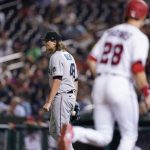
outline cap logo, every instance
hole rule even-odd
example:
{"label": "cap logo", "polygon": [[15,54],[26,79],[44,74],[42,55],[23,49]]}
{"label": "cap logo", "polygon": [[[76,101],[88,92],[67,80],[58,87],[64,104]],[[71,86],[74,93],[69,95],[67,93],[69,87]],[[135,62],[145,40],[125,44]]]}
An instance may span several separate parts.
{"label": "cap logo", "polygon": [[56,38],[52,37],[51,36],[51,40],[54,40]]}
{"label": "cap logo", "polygon": [[131,10],[131,17],[135,18],[136,16],[136,12],[133,10]]}

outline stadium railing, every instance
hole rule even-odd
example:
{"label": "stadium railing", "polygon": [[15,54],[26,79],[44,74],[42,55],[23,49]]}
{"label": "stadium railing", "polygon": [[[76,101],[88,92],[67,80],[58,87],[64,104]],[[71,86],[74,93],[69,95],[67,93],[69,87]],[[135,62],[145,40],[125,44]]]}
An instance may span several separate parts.
{"label": "stadium railing", "polygon": [[[0,117],[0,150],[25,150],[25,142],[24,140],[26,136],[27,135],[34,132],[40,132],[39,136],[41,136],[40,140],[41,150],[48,150],[49,145],[48,140],[49,133],[48,128],[48,123],[47,125],[37,124],[31,124],[25,123],[26,119],[27,118],[23,118],[11,117],[5,118]],[[139,126],[139,137],[137,143],[137,145],[143,149],[144,150],[149,150],[150,148],[150,143],[148,142],[150,139],[150,117],[148,116],[144,116],[140,119]],[[116,126],[112,143],[108,146],[104,148],[99,148],[84,144],[78,142],[74,144],[74,149],[77,150],[116,150],[116,148],[119,142],[120,136],[120,135]],[[75,125],[93,128],[93,124],[92,113],[90,112],[81,115],[81,119],[78,121],[72,123]],[[4,123],[6,124],[1,124]]]}

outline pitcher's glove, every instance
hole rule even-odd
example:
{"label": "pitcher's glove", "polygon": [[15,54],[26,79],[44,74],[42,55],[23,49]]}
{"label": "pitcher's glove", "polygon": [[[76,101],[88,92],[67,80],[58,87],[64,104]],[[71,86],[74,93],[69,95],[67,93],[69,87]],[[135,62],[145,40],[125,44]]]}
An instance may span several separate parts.
{"label": "pitcher's glove", "polygon": [[75,121],[80,119],[80,107],[77,101],[75,104],[75,105],[74,109],[71,114],[71,119],[70,117],[71,122]]}

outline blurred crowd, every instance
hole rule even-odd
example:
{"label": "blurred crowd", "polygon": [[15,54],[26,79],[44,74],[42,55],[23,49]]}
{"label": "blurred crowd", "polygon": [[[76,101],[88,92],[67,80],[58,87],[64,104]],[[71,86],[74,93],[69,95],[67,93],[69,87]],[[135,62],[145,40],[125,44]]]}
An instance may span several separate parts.
{"label": "blurred crowd", "polygon": [[[32,0],[12,0],[14,5],[7,7],[7,0],[1,1],[0,20],[0,59],[8,55],[20,52],[23,54],[19,61],[23,62],[23,66],[10,71],[8,62],[0,63],[0,114],[4,116],[14,116],[27,117],[31,116],[38,117],[41,115],[41,109],[47,97],[50,87],[48,79],[48,75],[49,55],[46,53],[41,41],[46,32],[51,30],[59,32],[62,36],[64,43],[68,46],[68,50],[75,58],[79,72],[79,90],[77,100],[80,104],[82,111],[86,110],[88,104],[92,104],[91,95],[91,91],[93,79],[86,64],[86,58],[93,46],[103,33],[105,29],[110,27],[123,21],[123,9],[125,6],[125,0],[119,0],[115,1],[107,0],[97,0],[39,0],[36,1]],[[143,30],[148,36],[150,39],[150,34],[149,21],[147,21],[147,25],[144,26]],[[150,75],[149,64],[148,62],[146,68],[148,75]]]}

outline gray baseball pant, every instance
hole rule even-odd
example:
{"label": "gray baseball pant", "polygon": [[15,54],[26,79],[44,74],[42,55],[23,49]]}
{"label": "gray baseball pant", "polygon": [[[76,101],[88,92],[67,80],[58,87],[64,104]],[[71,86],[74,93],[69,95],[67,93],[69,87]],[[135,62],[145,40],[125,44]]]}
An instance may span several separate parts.
{"label": "gray baseball pant", "polygon": [[[70,121],[70,116],[72,111],[73,111],[75,104],[76,98],[74,93],[60,93],[55,96],[53,101],[52,104],[50,111],[50,121],[49,128],[50,134],[56,141],[57,142],[58,140],[59,135],[60,137],[60,132],[63,125],[64,124],[68,124]],[[74,149],[72,148],[74,147],[70,148],[70,149]],[[57,145],[56,146],[57,148]]]}

